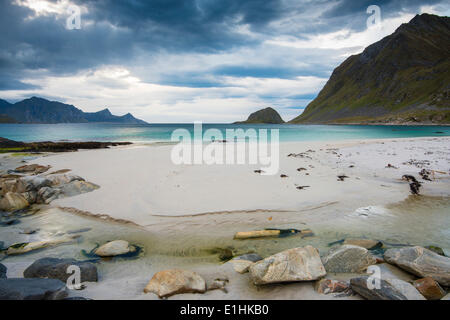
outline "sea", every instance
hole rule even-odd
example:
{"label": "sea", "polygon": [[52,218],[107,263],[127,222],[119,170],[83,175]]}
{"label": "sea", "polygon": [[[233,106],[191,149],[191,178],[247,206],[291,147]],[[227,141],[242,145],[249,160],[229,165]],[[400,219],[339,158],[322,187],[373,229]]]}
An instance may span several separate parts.
{"label": "sea", "polygon": [[[172,140],[172,135],[176,129],[185,129],[194,136],[194,124],[138,124],[88,123],[78,124],[0,124],[0,137],[23,142],[48,141],[109,141],[114,142],[118,141],[141,142],[168,142]],[[390,125],[303,125],[285,124],[281,125],[269,124],[202,124],[202,133],[210,129],[218,129],[225,138],[227,129],[255,129],[257,133],[265,129],[269,130],[278,129],[280,142],[311,141],[331,141],[351,139],[371,139],[450,136],[450,126],[438,126],[412,125],[408,126]]]}

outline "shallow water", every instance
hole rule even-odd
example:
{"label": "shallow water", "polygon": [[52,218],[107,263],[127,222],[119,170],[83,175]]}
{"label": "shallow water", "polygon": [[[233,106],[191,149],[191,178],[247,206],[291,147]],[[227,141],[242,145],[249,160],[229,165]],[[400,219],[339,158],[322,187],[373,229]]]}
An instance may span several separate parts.
{"label": "shallow water", "polygon": [[[186,129],[192,134],[194,128],[192,124],[165,124],[131,125],[103,123],[90,123],[88,124],[0,124],[0,137],[26,142],[35,141],[57,141],[69,139],[73,141],[85,141],[89,140],[104,141],[124,141],[141,142],[170,141],[172,132],[176,129]],[[325,141],[351,139],[366,139],[399,138],[433,136],[450,136],[450,126],[397,126],[389,125],[383,126],[345,125],[293,125],[289,124],[279,125],[253,125],[213,124],[203,124],[203,132],[214,127],[223,133],[223,139],[215,138],[220,141],[226,138],[225,129],[243,128],[245,130],[252,128],[257,129],[279,129],[280,141]]]}
{"label": "shallow water", "polygon": [[[318,248],[322,255],[329,250],[329,243],[346,238],[365,238],[381,240],[387,243],[387,247],[397,244],[419,245],[424,246],[433,245],[450,249],[450,228],[448,216],[450,205],[450,198],[424,197],[415,197],[411,196],[403,201],[383,207],[370,207],[348,212],[344,209],[332,204],[316,209],[312,209],[301,212],[251,212],[227,213],[186,217],[155,217],[155,223],[144,228],[76,215],[56,209],[43,210],[33,215],[20,218],[21,223],[7,227],[0,227],[0,239],[6,247],[14,243],[62,237],[69,231],[90,227],[89,231],[78,233],[82,236],[74,243],[50,248],[19,256],[6,257],[5,262],[32,261],[43,256],[68,257],[84,260],[88,259],[82,251],[90,252],[96,245],[115,239],[124,239],[143,248],[143,252],[135,259],[139,259],[139,264],[152,264],[153,268],[173,266],[197,265],[203,263],[220,263],[224,249],[229,249],[235,255],[255,251],[264,257],[289,248],[311,245]],[[312,229],[315,236],[303,238],[297,234],[289,237],[243,240],[233,240],[235,232],[263,229],[266,228],[281,228]],[[19,232],[25,228],[39,228],[35,235],[24,235]],[[109,262],[118,265],[127,258],[119,258]]]}

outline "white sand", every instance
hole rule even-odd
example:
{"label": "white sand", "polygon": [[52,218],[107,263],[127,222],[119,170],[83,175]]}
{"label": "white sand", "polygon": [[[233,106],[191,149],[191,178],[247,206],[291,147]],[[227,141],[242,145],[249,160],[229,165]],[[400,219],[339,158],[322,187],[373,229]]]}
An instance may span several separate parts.
{"label": "white sand", "polygon": [[[411,159],[431,161],[425,168],[447,172],[436,176],[438,180],[425,184],[422,193],[432,195],[449,195],[450,138],[417,138],[410,139],[351,141],[333,143],[327,142],[308,142],[280,143],[280,172],[273,176],[263,176],[253,172],[261,166],[253,165],[174,165],[170,157],[172,146],[139,146],[53,155],[36,161],[44,165],[51,165],[53,170],[69,168],[73,173],[101,186],[99,190],[78,196],[54,201],[53,206],[71,207],[97,214],[106,214],[114,218],[126,219],[144,226],[152,223],[157,215],[187,215],[211,212],[253,210],[289,210],[296,211],[323,203],[338,201],[354,208],[372,204],[383,204],[404,199],[410,193],[408,184],[399,180],[403,174],[412,174],[417,177],[421,168],[403,163]],[[306,153],[313,159],[288,157],[287,154],[304,152],[311,149],[316,152]],[[343,174],[350,177],[343,182],[337,180],[337,176]],[[389,162],[400,169],[384,168]],[[311,187],[304,190],[297,190],[296,185]],[[298,167],[306,167],[307,171],[297,172]],[[289,178],[280,178],[280,174],[286,174]],[[340,148],[333,152],[330,148]]]}

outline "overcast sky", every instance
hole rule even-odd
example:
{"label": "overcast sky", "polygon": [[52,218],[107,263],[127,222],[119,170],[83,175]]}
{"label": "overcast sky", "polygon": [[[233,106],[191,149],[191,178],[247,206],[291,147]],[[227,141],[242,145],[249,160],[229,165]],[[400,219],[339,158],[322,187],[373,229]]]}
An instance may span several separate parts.
{"label": "overcast sky", "polygon": [[[359,53],[368,45],[391,33],[401,24],[424,12],[448,16],[450,12],[450,0],[333,0],[127,0],[0,0],[0,98],[13,102],[32,96],[39,96],[75,105],[84,111],[97,111],[108,107],[115,114],[121,115],[128,112],[149,122],[231,122],[247,118],[248,114],[261,108],[271,106],[278,110],[286,121],[298,115],[318,93],[336,67],[350,55]],[[68,30],[67,21],[71,14],[68,10],[72,4],[79,7],[81,14],[81,29]],[[381,20],[377,27],[368,28],[366,21],[370,15],[366,11],[369,5],[378,5],[381,10]]]}

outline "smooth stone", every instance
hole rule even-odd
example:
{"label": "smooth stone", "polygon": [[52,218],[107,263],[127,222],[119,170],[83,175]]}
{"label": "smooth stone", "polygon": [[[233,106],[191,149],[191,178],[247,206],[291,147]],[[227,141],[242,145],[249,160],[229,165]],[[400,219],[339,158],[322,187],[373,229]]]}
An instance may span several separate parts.
{"label": "smooth stone", "polygon": [[76,236],[72,236],[72,237],[56,240],[47,240],[27,243],[23,243],[15,244],[11,246],[6,250],[6,254],[9,255],[14,255],[27,253],[32,251],[49,247],[72,242],[77,238]]}
{"label": "smooth stone", "polygon": [[321,279],[316,282],[315,286],[315,290],[320,294],[340,293],[349,290],[350,287],[348,283],[341,281],[334,280],[330,279]]}
{"label": "smooth stone", "polygon": [[232,264],[235,271],[241,274],[247,273],[248,272],[250,267],[255,263],[253,262],[248,260],[244,260],[234,259],[229,262]]}
{"label": "smooth stone", "polygon": [[350,280],[351,289],[355,292],[367,299],[372,300],[425,300],[425,298],[410,284],[402,280],[396,279],[380,279],[380,289],[375,288],[369,289],[368,284],[369,283],[375,284],[368,276],[361,276],[363,277],[354,278]]}
{"label": "smooth stone", "polygon": [[130,246],[128,242],[123,240],[116,240],[107,243],[103,245],[96,249],[94,253],[99,256],[104,257],[109,257],[113,256],[122,255],[130,252],[135,250],[135,248],[131,246]]}
{"label": "smooth stone", "polygon": [[366,249],[370,249],[375,247],[381,245],[381,242],[379,241],[367,239],[345,239],[345,242],[344,240],[343,245],[352,245],[362,247]]}
{"label": "smooth stone", "polygon": [[0,203],[0,210],[9,211],[7,212],[19,210],[26,208],[30,205],[23,195],[16,193],[8,192],[1,198]]}
{"label": "smooth stone", "polygon": [[368,250],[364,248],[359,246],[349,245],[344,245],[331,249],[327,255],[322,259],[324,266],[327,272],[336,273],[361,273],[365,271],[368,266],[375,264],[377,262],[376,258],[372,256]]}
{"label": "smooth stone", "polygon": [[256,285],[275,283],[299,281],[308,281],[315,280],[327,274],[321,261],[318,250],[311,246],[305,246],[307,247],[290,249],[276,254],[254,263],[249,269],[252,281]]}
{"label": "smooth stone", "polygon": [[66,285],[62,281],[55,279],[31,279],[16,278],[12,279],[0,279],[0,300],[59,300],[64,299],[67,295]]}
{"label": "smooth stone", "polygon": [[145,293],[151,292],[157,294],[161,298],[168,297],[176,294],[187,293],[202,293],[206,292],[206,282],[201,276],[194,272],[190,271],[175,269],[157,272],[152,278],[147,285],[144,290]]}
{"label": "smooth stone", "polygon": [[24,229],[19,233],[29,235],[34,234],[40,229],[35,229],[27,228],[25,229]]}
{"label": "smooth stone", "polygon": [[246,254],[239,256],[235,258],[230,261],[232,264],[235,271],[239,273],[243,274],[248,272],[251,265],[255,262],[262,260],[263,258],[257,254],[252,253],[250,254]]}
{"label": "smooth stone", "polygon": [[444,297],[446,293],[443,289],[434,279],[430,277],[426,277],[426,278],[419,279],[413,282],[414,287],[428,300],[439,300]]}
{"label": "smooth stone", "polygon": [[73,274],[71,273],[67,273],[68,266],[76,266],[80,268],[80,272],[81,282],[97,282],[98,278],[97,269],[95,265],[89,262],[84,262],[73,259],[45,258],[43,258],[36,261],[25,270],[23,274],[25,278],[45,278],[58,279],[66,283],[67,279]]}
{"label": "smooth stone", "polygon": [[450,301],[450,293],[448,293],[448,294],[444,296],[441,300],[448,301]]}
{"label": "smooth stone", "polygon": [[7,267],[0,263],[0,279],[5,279],[7,278],[6,273],[7,275]]}
{"label": "smooth stone", "polygon": [[443,286],[450,286],[450,258],[442,256],[422,247],[417,246],[413,247],[408,247],[392,249],[387,250],[384,254],[384,258],[389,263],[394,264],[403,269],[420,277],[431,277]]}

